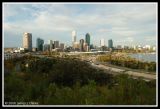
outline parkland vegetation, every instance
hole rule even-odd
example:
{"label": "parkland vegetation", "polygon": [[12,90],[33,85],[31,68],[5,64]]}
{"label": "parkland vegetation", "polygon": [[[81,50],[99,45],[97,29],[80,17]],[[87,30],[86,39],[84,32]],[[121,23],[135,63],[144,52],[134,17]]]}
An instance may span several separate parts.
{"label": "parkland vegetation", "polygon": [[5,60],[4,65],[4,102],[32,102],[30,101],[36,102],[40,105],[156,105],[156,82],[155,80],[148,82],[146,82],[140,78],[136,80],[127,75],[123,74],[115,76],[94,68],[87,63],[73,58],[58,58],[53,57],[47,58],[42,58],[29,56],[25,56],[20,58],[8,60]]}
{"label": "parkland vegetation", "polygon": [[104,62],[109,62],[107,63],[115,65],[129,68],[134,69],[139,69],[152,72],[156,72],[156,62],[145,62],[138,60],[134,58],[128,57],[130,56],[122,55],[108,54],[106,55],[102,55],[97,58],[97,61]]}

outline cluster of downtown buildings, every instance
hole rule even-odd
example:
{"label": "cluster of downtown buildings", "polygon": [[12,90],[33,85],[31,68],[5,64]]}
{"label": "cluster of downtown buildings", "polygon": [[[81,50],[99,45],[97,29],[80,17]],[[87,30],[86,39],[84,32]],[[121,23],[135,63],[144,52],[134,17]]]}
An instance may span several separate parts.
{"label": "cluster of downtown buildings", "polygon": [[36,48],[32,48],[32,34],[31,33],[27,33],[25,32],[23,36],[23,50],[26,51],[30,51],[28,52],[35,51],[52,51],[54,48],[54,50],[58,50],[63,51],[64,49],[64,43],[60,43],[59,45],[59,41],[54,41],[54,42],[51,40],[48,41],[48,44],[44,44],[44,40],[40,38],[37,38],[36,43]]}
{"label": "cluster of downtown buildings", "polygon": [[[76,37],[77,37],[76,31],[72,31],[72,45],[68,47],[67,46],[66,48],[64,43],[59,43],[59,41],[55,40],[57,41],[48,40],[48,42],[49,43],[45,44],[43,39],[39,38],[37,38],[36,43],[36,48],[32,48],[32,34],[30,33],[26,33],[26,31],[23,35],[23,48],[20,48],[20,50],[29,51],[29,52],[34,51],[73,51],[88,52],[94,50],[95,48],[90,42],[91,37],[89,33],[86,33],[85,38],[86,39],[81,39],[78,41],[76,41]],[[108,39],[108,48],[112,49],[113,47],[113,42],[111,38],[109,41]],[[104,38],[100,40],[100,45],[101,47],[105,46]]]}
{"label": "cluster of downtown buildings", "polygon": [[23,35],[23,47],[17,48],[5,48],[4,51],[4,58],[7,59],[14,57],[19,57],[23,55],[24,54],[18,54],[21,53],[31,52],[42,51],[46,51],[53,52],[51,51],[66,52],[76,52],[74,51],[81,52],[94,52],[101,51],[101,52],[105,51],[116,50],[120,51],[126,49],[126,50],[129,49],[141,51],[151,50],[152,51],[156,51],[156,47],[154,46],[147,45],[143,46],[137,45],[132,47],[126,46],[117,45],[117,47],[113,47],[113,43],[112,39],[109,39],[108,42],[108,46],[105,45],[105,40],[103,39],[100,40],[100,45],[99,47],[95,46],[94,45],[90,43],[91,37],[89,33],[86,33],[85,38],[78,41],[76,40],[77,36],[76,31],[72,31],[72,35],[71,33],[72,39],[72,45],[70,46],[65,46],[65,44],[63,43],[61,43],[57,40],[53,41],[52,40],[48,40],[48,43],[44,43],[44,40],[40,38],[37,38],[36,41],[36,47],[32,47],[32,34],[30,33],[25,32]]}
{"label": "cluster of downtown buildings", "polygon": [[[89,33],[86,33],[85,38],[86,39],[80,39],[78,43],[78,41],[76,41],[76,31],[72,31],[72,47],[73,51],[88,52],[94,50],[95,50],[96,47],[92,44],[90,43],[91,41],[90,42],[91,37]],[[109,49],[110,48],[113,48],[113,43],[111,39],[108,41],[109,46],[108,44]],[[101,39],[100,44],[101,47],[105,46],[104,42],[104,38],[103,41]]]}
{"label": "cluster of downtown buildings", "polygon": [[33,49],[32,44],[32,34],[30,33],[25,32],[23,35],[23,47],[17,48],[19,49],[14,50],[14,52],[24,52],[47,51],[52,51],[67,52],[71,51],[86,52],[103,51],[117,50],[125,49],[142,50],[151,50],[156,51],[156,47],[154,46],[151,47],[150,45],[141,46],[139,45],[131,47],[127,46],[123,46],[123,48],[121,45],[117,45],[117,47],[113,47],[113,43],[112,39],[109,39],[108,42],[108,46],[105,45],[105,40],[103,39],[100,40],[100,45],[101,46],[97,47],[90,43],[91,37],[89,33],[86,33],[85,38],[78,41],[76,40],[77,36],[77,34],[75,30],[71,32],[72,40],[72,45],[70,46],[65,46],[65,44],[64,43],[60,43],[58,40],[52,41],[53,40],[48,40],[48,43],[44,43],[44,40],[40,38],[37,38],[36,41],[36,48],[34,47]]}

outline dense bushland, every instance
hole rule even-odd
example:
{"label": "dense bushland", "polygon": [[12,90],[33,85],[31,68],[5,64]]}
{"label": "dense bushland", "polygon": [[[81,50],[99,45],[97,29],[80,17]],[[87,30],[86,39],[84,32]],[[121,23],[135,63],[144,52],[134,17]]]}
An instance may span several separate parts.
{"label": "dense bushland", "polygon": [[141,79],[135,80],[131,78],[127,75],[119,75],[114,77],[110,74],[105,73],[102,71],[94,68],[88,64],[84,62],[71,58],[42,58],[27,56],[29,57],[24,57],[16,59],[8,60],[4,62],[4,93],[4,101],[9,102],[29,102],[31,101],[38,102],[38,104],[53,105],[59,104],[60,105],[70,105],[74,104],[75,105],[79,104],[88,105],[94,104],[105,105],[130,104],[134,105],[135,104],[156,104],[156,82],[154,81],[146,82]]}
{"label": "dense bushland", "polygon": [[98,57],[97,60],[98,61],[103,62],[107,62],[111,64],[119,66],[126,67],[134,69],[141,69],[147,71],[155,72],[156,70],[156,63],[154,62],[143,62],[139,60],[129,57],[125,56],[108,55],[102,55]]}

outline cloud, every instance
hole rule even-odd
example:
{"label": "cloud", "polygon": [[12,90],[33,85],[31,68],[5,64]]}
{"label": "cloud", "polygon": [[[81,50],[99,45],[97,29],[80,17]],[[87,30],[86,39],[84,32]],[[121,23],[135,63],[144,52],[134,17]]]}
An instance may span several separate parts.
{"label": "cloud", "polygon": [[121,45],[123,42],[123,45],[127,45],[130,44],[132,46],[135,39],[132,37],[127,37],[123,39],[115,40],[114,43],[116,45]]}
{"label": "cloud", "polygon": [[152,36],[149,36],[144,39],[147,41],[156,41],[156,38]]}
{"label": "cloud", "polygon": [[[153,36],[153,40],[157,36],[155,35],[156,29],[156,8],[154,4],[96,4],[4,4],[3,8],[4,10],[4,14],[3,18],[4,20],[3,25],[4,33],[8,33],[4,36],[7,41],[7,37],[13,37],[8,40],[14,40],[15,35],[19,34],[19,37],[22,37],[23,32],[29,32],[33,33],[34,38],[40,37],[46,40],[52,39],[55,40],[59,40],[63,42],[70,42],[71,34],[71,30],[76,30],[79,39],[83,37],[84,38],[86,33],[89,32],[91,33],[91,40],[98,44],[101,37],[107,40],[111,38],[116,41],[117,40],[124,40],[133,42],[133,43],[140,39],[140,37],[144,39],[149,35]],[[138,43],[149,43],[148,39],[146,39],[146,42],[142,41]],[[18,39],[17,42],[22,43]],[[5,36],[10,34],[11,36]],[[6,42],[5,45],[9,45]],[[35,40],[33,43],[35,44]]]}

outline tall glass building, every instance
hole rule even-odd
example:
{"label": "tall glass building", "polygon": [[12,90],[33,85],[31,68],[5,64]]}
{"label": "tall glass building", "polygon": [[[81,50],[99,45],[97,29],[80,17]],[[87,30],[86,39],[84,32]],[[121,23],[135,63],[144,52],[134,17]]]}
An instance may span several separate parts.
{"label": "tall glass building", "polygon": [[44,40],[40,38],[37,38],[36,44],[38,52],[39,51],[43,51],[43,48]]}
{"label": "tall glass building", "polygon": [[85,38],[85,42],[89,45],[87,46],[90,46],[90,35],[91,34],[87,33]]}
{"label": "tall glass building", "polygon": [[109,41],[108,39],[108,48],[113,48],[113,42],[111,38]]}

